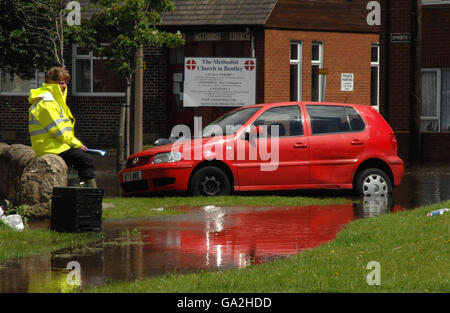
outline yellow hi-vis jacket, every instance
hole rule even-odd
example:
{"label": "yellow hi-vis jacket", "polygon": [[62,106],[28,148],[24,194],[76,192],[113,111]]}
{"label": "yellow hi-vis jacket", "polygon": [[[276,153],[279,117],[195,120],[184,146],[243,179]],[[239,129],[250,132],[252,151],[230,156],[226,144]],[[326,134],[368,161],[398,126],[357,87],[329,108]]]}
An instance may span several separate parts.
{"label": "yellow hi-vis jacket", "polygon": [[46,154],[58,154],[67,150],[72,147],[77,148],[81,147],[82,143],[75,137],[74,132],[75,119],[66,104],[67,92],[67,88],[63,96],[59,84],[48,84],[44,83],[41,88],[30,90],[30,94],[28,100],[31,105],[29,108],[29,131],[32,147],[37,157]]}

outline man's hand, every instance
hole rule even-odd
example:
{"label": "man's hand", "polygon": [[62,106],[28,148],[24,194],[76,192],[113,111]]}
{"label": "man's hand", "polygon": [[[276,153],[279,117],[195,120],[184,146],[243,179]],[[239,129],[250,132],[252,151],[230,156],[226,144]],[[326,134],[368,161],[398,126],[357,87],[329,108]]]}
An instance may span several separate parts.
{"label": "man's hand", "polygon": [[89,149],[84,145],[82,145],[79,149],[83,151],[84,152],[85,152]]}

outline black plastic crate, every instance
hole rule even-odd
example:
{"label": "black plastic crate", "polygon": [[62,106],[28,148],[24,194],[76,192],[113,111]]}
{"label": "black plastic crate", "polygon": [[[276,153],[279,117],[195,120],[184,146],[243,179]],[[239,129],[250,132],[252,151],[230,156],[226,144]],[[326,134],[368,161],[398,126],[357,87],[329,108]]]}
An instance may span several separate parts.
{"label": "black plastic crate", "polygon": [[50,229],[59,232],[99,232],[102,228],[102,203],[104,190],[100,188],[78,187],[54,187],[52,197]]}

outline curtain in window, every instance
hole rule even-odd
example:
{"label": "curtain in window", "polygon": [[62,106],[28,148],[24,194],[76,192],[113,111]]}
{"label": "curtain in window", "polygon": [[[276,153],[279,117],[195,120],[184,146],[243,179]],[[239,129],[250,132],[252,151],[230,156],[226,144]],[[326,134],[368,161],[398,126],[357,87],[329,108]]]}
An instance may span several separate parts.
{"label": "curtain in window", "polygon": [[441,74],[442,80],[442,86],[441,107],[441,131],[450,131],[450,68],[446,68],[448,69],[443,69]]}
{"label": "curtain in window", "polygon": [[422,74],[422,118],[435,118],[435,120],[425,119],[421,121],[421,131],[438,131],[438,122],[437,118],[438,116],[437,107],[438,109],[437,103],[438,99],[437,94],[437,72],[433,71],[423,71]]}

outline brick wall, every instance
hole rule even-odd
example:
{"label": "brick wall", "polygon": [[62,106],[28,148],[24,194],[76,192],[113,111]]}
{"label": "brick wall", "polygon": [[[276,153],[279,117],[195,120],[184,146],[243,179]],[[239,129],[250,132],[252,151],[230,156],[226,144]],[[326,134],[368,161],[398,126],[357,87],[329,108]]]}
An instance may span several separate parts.
{"label": "brick wall", "polygon": [[426,68],[439,67],[437,68],[450,67],[450,5],[442,6],[422,6],[422,67]]}
{"label": "brick wall", "polygon": [[[299,31],[277,30],[266,30],[265,37],[265,82],[264,86],[265,102],[290,101],[290,86],[288,78],[290,77],[290,41],[302,41],[302,59],[303,63],[302,88],[302,99],[306,101],[311,100],[311,73],[312,41],[323,41],[324,57],[324,68],[328,69],[325,100],[331,102],[339,102],[356,103],[370,105],[370,74],[371,44],[379,41],[379,36],[375,34]],[[354,73],[354,92],[341,92],[341,73]]]}
{"label": "brick wall", "polygon": [[[382,24],[380,29],[381,49],[381,80],[380,111],[386,118],[396,133],[399,143],[399,155],[409,163],[411,148],[420,145],[419,160],[437,162],[450,159],[448,142],[449,140],[448,133],[420,133],[420,141],[412,142],[410,102],[410,85],[411,81],[410,60],[411,53],[410,42],[391,42],[390,33],[411,33],[411,0],[398,0],[396,1],[382,1]],[[446,5],[421,6],[421,29],[422,33],[420,47],[421,63],[419,67],[425,68],[432,67],[450,67],[450,10],[450,6]],[[421,110],[420,101],[421,97],[420,76],[416,93],[419,100],[416,109],[416,114],[420,117]]]}
{"label": "brick wall", "polygon": [[28,102],[26,96],[0,96],[0,141],[9,144],[30,144],[28,132]]}
{"label": "brick wall", "polygon": [[160,137],[168,137],[168,132],[167,126],[168,120],[167,106],[168,101],[167,96],[167,61],[168,63],[167,49],[163,48],[152,48],[148,47],[144,49],[144,60],[146,63],[146,68],[144,72],[143,111],[144,109],[143,120],[144,143],[151,143],[156,139]]}

